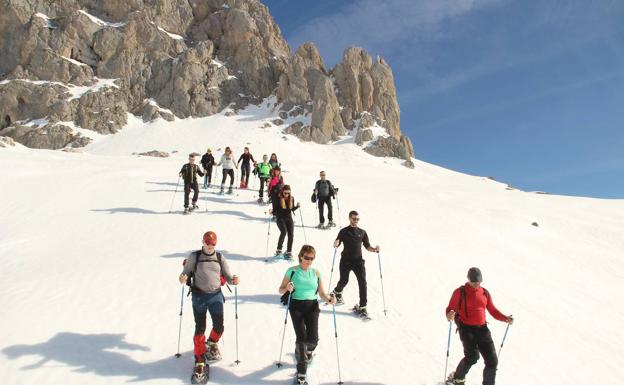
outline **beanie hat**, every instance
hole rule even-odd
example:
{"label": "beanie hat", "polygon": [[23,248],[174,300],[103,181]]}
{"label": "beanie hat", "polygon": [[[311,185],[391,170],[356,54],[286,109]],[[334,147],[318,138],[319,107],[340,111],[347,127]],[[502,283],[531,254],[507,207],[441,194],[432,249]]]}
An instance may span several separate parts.
{"label": "beanie hat", "polygon": [[482,274],[479,268],[475,267],[471,267],[468,271],[467,276],[470,282],[482,282]]}

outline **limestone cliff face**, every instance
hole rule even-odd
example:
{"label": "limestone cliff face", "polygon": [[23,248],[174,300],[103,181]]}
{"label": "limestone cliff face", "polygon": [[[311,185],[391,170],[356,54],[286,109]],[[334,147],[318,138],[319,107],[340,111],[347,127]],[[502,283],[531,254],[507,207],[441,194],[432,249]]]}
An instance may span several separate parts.
{"label": "limestone cliff face", "polygon": [[[142,117],[146,121],[159,118],[166,119],[209,116],[231,106],[236,110],[275,94],[283,109],[310,115],[310,125],[297,125],[287,131],[309,140],[325,143],[336,139],[348,129],[355,133],[376,124],[388,131],[384,141],[365,142],[370,153],[408,158],[413,154],[410,141],[401,135],[399,112],[391,69],[382,59],[373,60],[360,48],[347,48],[342,62],[331,70],[327,70],[317,50],[312,43],[303,44],[293,55],[267,8],[257,0],[68,0],[53,2],[46,0],[0,0],[0,123],[0,136],[9,136],[28,146],[39,148],[59,148],[84,145],[89,141],[73,133],[72,125],[107,134],[116,132],[126,124],[128,112]],[[372,149],[384,145],[385,152]]]}

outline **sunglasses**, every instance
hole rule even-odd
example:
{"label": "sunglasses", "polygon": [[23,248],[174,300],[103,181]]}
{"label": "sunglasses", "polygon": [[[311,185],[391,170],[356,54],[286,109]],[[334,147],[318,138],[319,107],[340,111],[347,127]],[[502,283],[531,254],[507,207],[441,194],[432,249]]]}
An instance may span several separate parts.
{"label": "sunglasses", "polygon": [[312,257],[310,256],[304,255],[303,258],[304,259],[308,261],[312,261],[316,258],[314,257]]}
{"label": "sunglasses", "polygon": [[350,220],[355,221],[356,221],[356,222],[360,220],[361,219],[357,217],[353,217],[351,218],[350,219]]}

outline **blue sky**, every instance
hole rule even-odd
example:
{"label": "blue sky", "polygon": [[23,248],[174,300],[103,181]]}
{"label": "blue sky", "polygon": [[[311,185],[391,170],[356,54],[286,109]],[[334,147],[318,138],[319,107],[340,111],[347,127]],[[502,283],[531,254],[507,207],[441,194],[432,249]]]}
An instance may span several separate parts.
{"label": "blue sky", "polygon": [[417,158],[455,170],[476,175],[490,176],[525,190],[539,190],[559,194],[624,199],[624,1],[594,0],[521,1],[499,0],[264,0],[293,50],[306,41],[314,41],[329,68],[341,60],[343,49],[352,45],[364,47],[373,55],[381,55],[393,68],[401,110],[402,131],[412,139]]}

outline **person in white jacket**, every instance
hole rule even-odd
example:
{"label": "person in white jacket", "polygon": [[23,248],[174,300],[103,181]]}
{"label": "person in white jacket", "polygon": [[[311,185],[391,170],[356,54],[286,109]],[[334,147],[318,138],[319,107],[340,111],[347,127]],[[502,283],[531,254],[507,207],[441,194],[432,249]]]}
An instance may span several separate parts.
{"label": "person in white jacket", "polygon": [[228,194],[232,194],[232,192],[234,181],[234,169],[238,167],[235,161],[230,147],[226,147],[225,152],[222,156],[217,166],[222,166],[222,180],[221,185],[220,194],[224,194],[224,185],[226,181],[227,176],[230,175],[230,185],[228,190]]}

